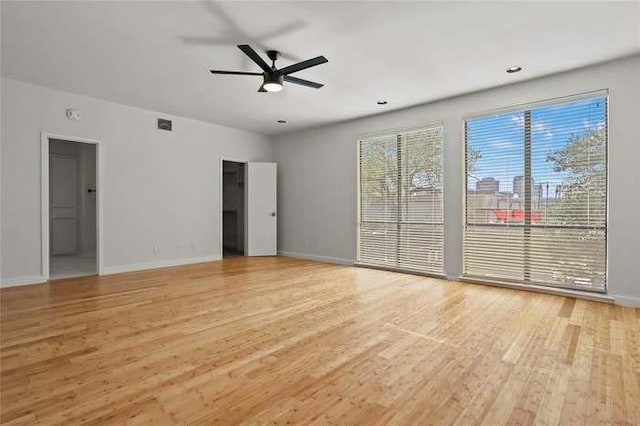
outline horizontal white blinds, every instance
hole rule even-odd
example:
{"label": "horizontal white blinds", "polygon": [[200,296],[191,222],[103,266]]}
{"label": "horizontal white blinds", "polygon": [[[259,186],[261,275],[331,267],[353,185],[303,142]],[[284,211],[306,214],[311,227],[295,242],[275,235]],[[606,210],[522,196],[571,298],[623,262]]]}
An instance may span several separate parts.
{"label": "horizontal white blinds", "polygon": [[466,159],[467,166],[464,247],[464,273],[467,277],[600,291],[606,289],[607,175],[607,101],[605,97],[597,97],[502,114],[475,118],[465,121]]}
{"label": "horizontal white blinds", "polygon": [[443,205],[442,182],[442,127],[436,126],[378,136],[359,141],[359,178],[358,245],[357,260],[359,264],[438,274],[443,274]]}

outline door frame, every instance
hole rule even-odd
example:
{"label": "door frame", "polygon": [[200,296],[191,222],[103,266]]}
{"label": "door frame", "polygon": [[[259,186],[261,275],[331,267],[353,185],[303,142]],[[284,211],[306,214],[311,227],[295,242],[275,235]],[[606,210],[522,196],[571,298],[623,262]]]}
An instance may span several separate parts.
{"label": "door frame", "polygon": [[219,194],[219,212],[220,216],[219,218],[220,258],[224,259],[223,234],[224,206],[223,193],[224,173],[223,164],[225,161],[232,162],[241,163],[245,165],[244,171],[245,175],[243,193],[244,198],[243,209],[244,207],[243,217],[244,237],[245,241],[243,245],[243,255],[246,256],[247,221],[246,208],[247,203],[246,180],[246,165],[250,160],[242,160],[221,156],[219,164],[220,169]]}
{"label": "door frame", "polygon": [[103,199],[104,165],[101,142],[98,140],[74,136],[56,134],[43,131],[41,133],[41,255],[42,275],[45,281],[50,279],[50,266],[49,262],[50,250],[50,234],[49,217],[50,213],[49,198],[49,145],[50,139],[58,139],[71,142],[91,144],[96,146],[96,185],[97,189],[96,196],[96,251],[97,275],[103,275],[103,211],[104,203]]}

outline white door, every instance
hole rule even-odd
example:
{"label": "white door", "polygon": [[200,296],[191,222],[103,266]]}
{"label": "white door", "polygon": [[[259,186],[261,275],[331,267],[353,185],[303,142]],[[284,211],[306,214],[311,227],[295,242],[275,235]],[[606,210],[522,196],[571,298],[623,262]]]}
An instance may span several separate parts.
{"label": "white door", "polygon": [[73,156],[51,155],[50,160],[50,231],[51,251],[52,255],[67,254],[73,254],[78,252],[78,193],[79,189],[78,172],[78,158]]}
{"label": "white door", "polygon": [[245,201],[246,219],[245,246],[245,256],[275,256],[277,252],[277,218],[276,199],[277,171],[276,163],[248,162],[245,167]]}

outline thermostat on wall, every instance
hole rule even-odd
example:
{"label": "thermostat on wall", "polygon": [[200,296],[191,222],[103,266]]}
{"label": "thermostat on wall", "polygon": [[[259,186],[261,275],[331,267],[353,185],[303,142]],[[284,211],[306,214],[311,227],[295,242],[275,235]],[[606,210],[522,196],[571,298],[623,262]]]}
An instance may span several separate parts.
{"label": "thermostat on wall", "polygon": [[66,117],[71,120],[80,120],[80,111],[78,110],[69,108],[69,109],[66,110]]}

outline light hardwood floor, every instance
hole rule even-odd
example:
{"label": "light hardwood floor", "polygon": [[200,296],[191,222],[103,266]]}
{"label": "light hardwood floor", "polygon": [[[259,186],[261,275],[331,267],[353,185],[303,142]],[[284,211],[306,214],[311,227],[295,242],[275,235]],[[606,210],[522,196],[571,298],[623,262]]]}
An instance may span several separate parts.
{"label": "light hardwood floor", "polygon": [[640,424],[640,310],[549,295],[284,258],[233,258],[226,261],[112,276],[68,279],[49,284],[1,290],[1,422],[25,424],[123,423],[172,424],[294,423],[385,424],[585,424],[597,423]]}

